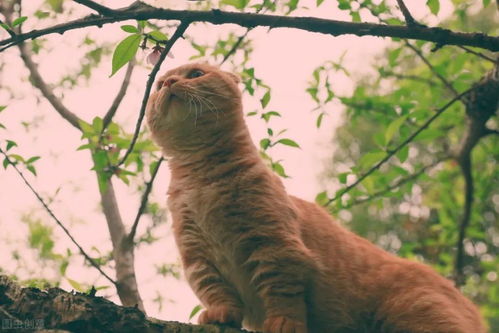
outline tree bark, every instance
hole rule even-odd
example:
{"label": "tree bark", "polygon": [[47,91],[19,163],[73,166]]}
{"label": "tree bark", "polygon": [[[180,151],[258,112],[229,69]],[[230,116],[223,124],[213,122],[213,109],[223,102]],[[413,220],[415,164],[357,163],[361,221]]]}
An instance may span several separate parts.
{"label": "tree bark", "polygon": [[75,332],[134,332],[149,333],[164,332],[187,333],[241,333],[246,331],[233,328],[213,325],[194,325],[148,318],[137,307],[125,307],[119,306],[102,297],[74,292],[67,292],[59,288],[50,288],[45,291],[29,287],[23,288],[5,275],[0,275],[0,307],[1,331],[11,329],[16,332],[44,332],[56,330]]}

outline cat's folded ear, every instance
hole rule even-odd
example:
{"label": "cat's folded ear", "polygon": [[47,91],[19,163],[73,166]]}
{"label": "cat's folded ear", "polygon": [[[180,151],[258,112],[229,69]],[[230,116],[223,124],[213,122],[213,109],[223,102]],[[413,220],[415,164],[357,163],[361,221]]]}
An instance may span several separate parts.
{"label": "cat's folded ear", "polygon": [[237,84],[241,82],[241,80],[240,76],[231,72],[224,72]]}

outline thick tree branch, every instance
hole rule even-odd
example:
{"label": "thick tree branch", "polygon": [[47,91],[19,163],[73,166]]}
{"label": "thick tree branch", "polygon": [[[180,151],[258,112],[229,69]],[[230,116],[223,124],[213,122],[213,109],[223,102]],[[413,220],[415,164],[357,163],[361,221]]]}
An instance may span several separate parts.
{"label": "thick tree branch", "polygon": [[455,157],[460,167],[465,183],[463,212],[459,226],[458,239],[456,245],[456,252],[454,272],[454,276],[456,284],[460,285],[465,282],[464,269],[465,264],[464,259],[465,253],[464,244],[467,229],[471,222],[472,209],[474,198],[474,188],[472,168],[472,151],[482,138],[488,135],[490,131],[486,126],[486,122],[497,112],[499,105],[499,62],[497,62],[495,69],[486,75],[479,83],[475,85],[475,90],[466,99],[466,106],[467,126],[458,152]]}
{"label": "thick tree branch", "polygon": [[11,161],[8,155],[0,148],[0,154],[2,154],[9,164],[13,167],[16,172],[21,178],[37,199],[42,205],[47,212],[68,237],[71,241],[78,249],[87,261],[94,267],[109,281],[113,284],[116,285],[115,281],[105,273],[92,257],[89,256],[86,252],[79,244],[64,225],[55,215],[45,202],[41,196],[34,188],[25,177],[23,173],[19,169],[15,163]]}
{"label": "thick tree branch", "polygon": [[142,300],[139,294],[134,265],[134,247],[129,245],[126,241],[126,232],[116,199],[113,185],[111,180],[108,180],[105,191],[101,192],[101,200],[103,211],[105,216],[113,247],[113,258],[115,262],[116,278],[116,285],[119,297],[124,306],[136,306],[145,312]]}
{"label": "thick tree branch", "polygon": [[112,15],[114,12],[113,10],[107,7],[90,0],[73,0],[73,1],[92,9],[96,11],[100,14],[104,16],[108,15]]}
{"label": "thick tree branch", "polygon": [[139,222],[141,217],[145,211],[148,202],[148,198],[152,189],[154,182],[158,172],[161,165],[164,160],[164,157],[161,157],[157,162],[152,172],[150,181],[146,183],[146,187],[142,196],[140,205],[132,227],[130,232],[127,237],[129,242],[133,242]]}
{"label": "thick tree branch", "polygon": [[249,28],[260,26],[275,28],[293,28],[336,36],[347,34],[363,36],[394,37],[398,38],[422,40],[434,42],[440,45],[455,45],[472,46],[499,52],[499,37],[491,36],[481,33],[468,33],[456,32],[446,29],[437,27],[431,28],[423,26],[398,26],[382,24],[345,22],[341,21],[323,19],[312,17],[296,17],[247,13],[227,12],[218,10],[202,11],[158,9],[140,2],[135,2],[131,6],[113,11],[112,15],[105,17],[92,15],[79,19],[43,29],[35,30],[0,41],[0,46],[4,46],[0,51],[4,50],[25,40],[56,33],[61,34],[67,31],[90,26],[96,26],[133,19],[140,20],[156,19],[169,20],[179,20],[187,24],[194,22],[206,22],[214,24],[225,24],[230,23]]}
{"label": "thick tree branch", "polygon": [[162,52],[158,61],[153,68],[149,76],[142,101],[141,107],[138,120],[136,124],[135,132],[130,145],[123,157],[115,167],[119,167],[124,163],[131,152],[132,152],[139,135],[142,122],[145,114],[146,108],[152,85],[154,84],[155,78],[161,66],[167,55],[170,51],[176,41],[181,37],[188,27],[190,23],[182,22],[177,28],[175,32],[166,44],[164,49]]}
{"label": "thick tree branch", "polygon": [[[195,325],[155,319],[146,317],[142,312],[133,307],[125,307],[119,306],[102,297],[76,292],[67,292],[59,288],[51,288],[42,291],[36,288],[23,288],[4,275],[0,275],[0,319],[2,319],[2,328],[7,332],[104,332],[139,333],[243,333],[247,331],[226,326],[210,325]],[[18,319],[19,327],[8,327],[15,324]],[[24,326],[26,322],[32,325],[31,327]]]}
{"label": "thick tree branch", "polygon": [[119,90],[110,107],[103,118],[103,127],[102,131],[104,131],[111,122],[124,97],[125,97],[135,65],[135,60],[131,60],[128,65],[126,72]]}
{"label": "thick tree branch", "polygon": [[364,179],[377,170],[392,157],[401,149],[408,144],[423,131],[446,110],[458,100],[465,96],[472,91],[475,87],[472,87],[463,92],[448,102],[442,107],[436,111],[434,115],[431,117],[422,125],[408,137],[404,140],[396,147],[392,150],[388,152],[386,156],[372,167],[366,172],[358,177],[356,181],[350,185],[339,191],[337,193],[333,198],[329,199],[325,206],[329,206],[333,202],[340,198],[351,190],[364,180]]}

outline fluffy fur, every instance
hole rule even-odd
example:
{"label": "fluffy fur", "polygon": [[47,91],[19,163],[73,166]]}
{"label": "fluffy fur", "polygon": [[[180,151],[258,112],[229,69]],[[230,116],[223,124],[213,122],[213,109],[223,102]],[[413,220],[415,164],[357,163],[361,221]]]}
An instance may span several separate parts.
{"label": "fluffy fur", "polygon": [[147,115],[153,137],[168,158],[172,176],[168,204],[173,217],[173,229],[187,279],[206,309],[200,316],[200,323],[220,323],[272,333],[394,332],[403,333],[478,333],[486,332],[476,308],[449,282],[427,266],[391,255],[342,227],[323,208],[287,194],[280,179],[266,167],[252,141],[244,121],[238,79],[232,74],[204,64],[192,64],[173,69],[159,79],[157,89],[149,100]]}

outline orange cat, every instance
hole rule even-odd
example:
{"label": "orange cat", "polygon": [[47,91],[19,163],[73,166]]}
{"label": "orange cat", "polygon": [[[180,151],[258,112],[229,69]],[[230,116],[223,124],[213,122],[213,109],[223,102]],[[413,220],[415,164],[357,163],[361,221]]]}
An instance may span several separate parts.
{"label": "orange cat", "polygon": [[287,194],[280,179],[266,167],[253,143],[243,118],[241,94],[237,86],[238,77],[202,63],[180,66],[163,75],[149,101],[147,115],[149,126],[154,138],[168,158],[172,176],[168,204],[173,217],[174,233],[188,281],[206,309],[200,316],[199,323],[217,323],[274,333],[394,332],[403,333],[478,333],[486,332],[477,310],[452,284],[427,266],[391,255],[342,227],[323,208]]}

